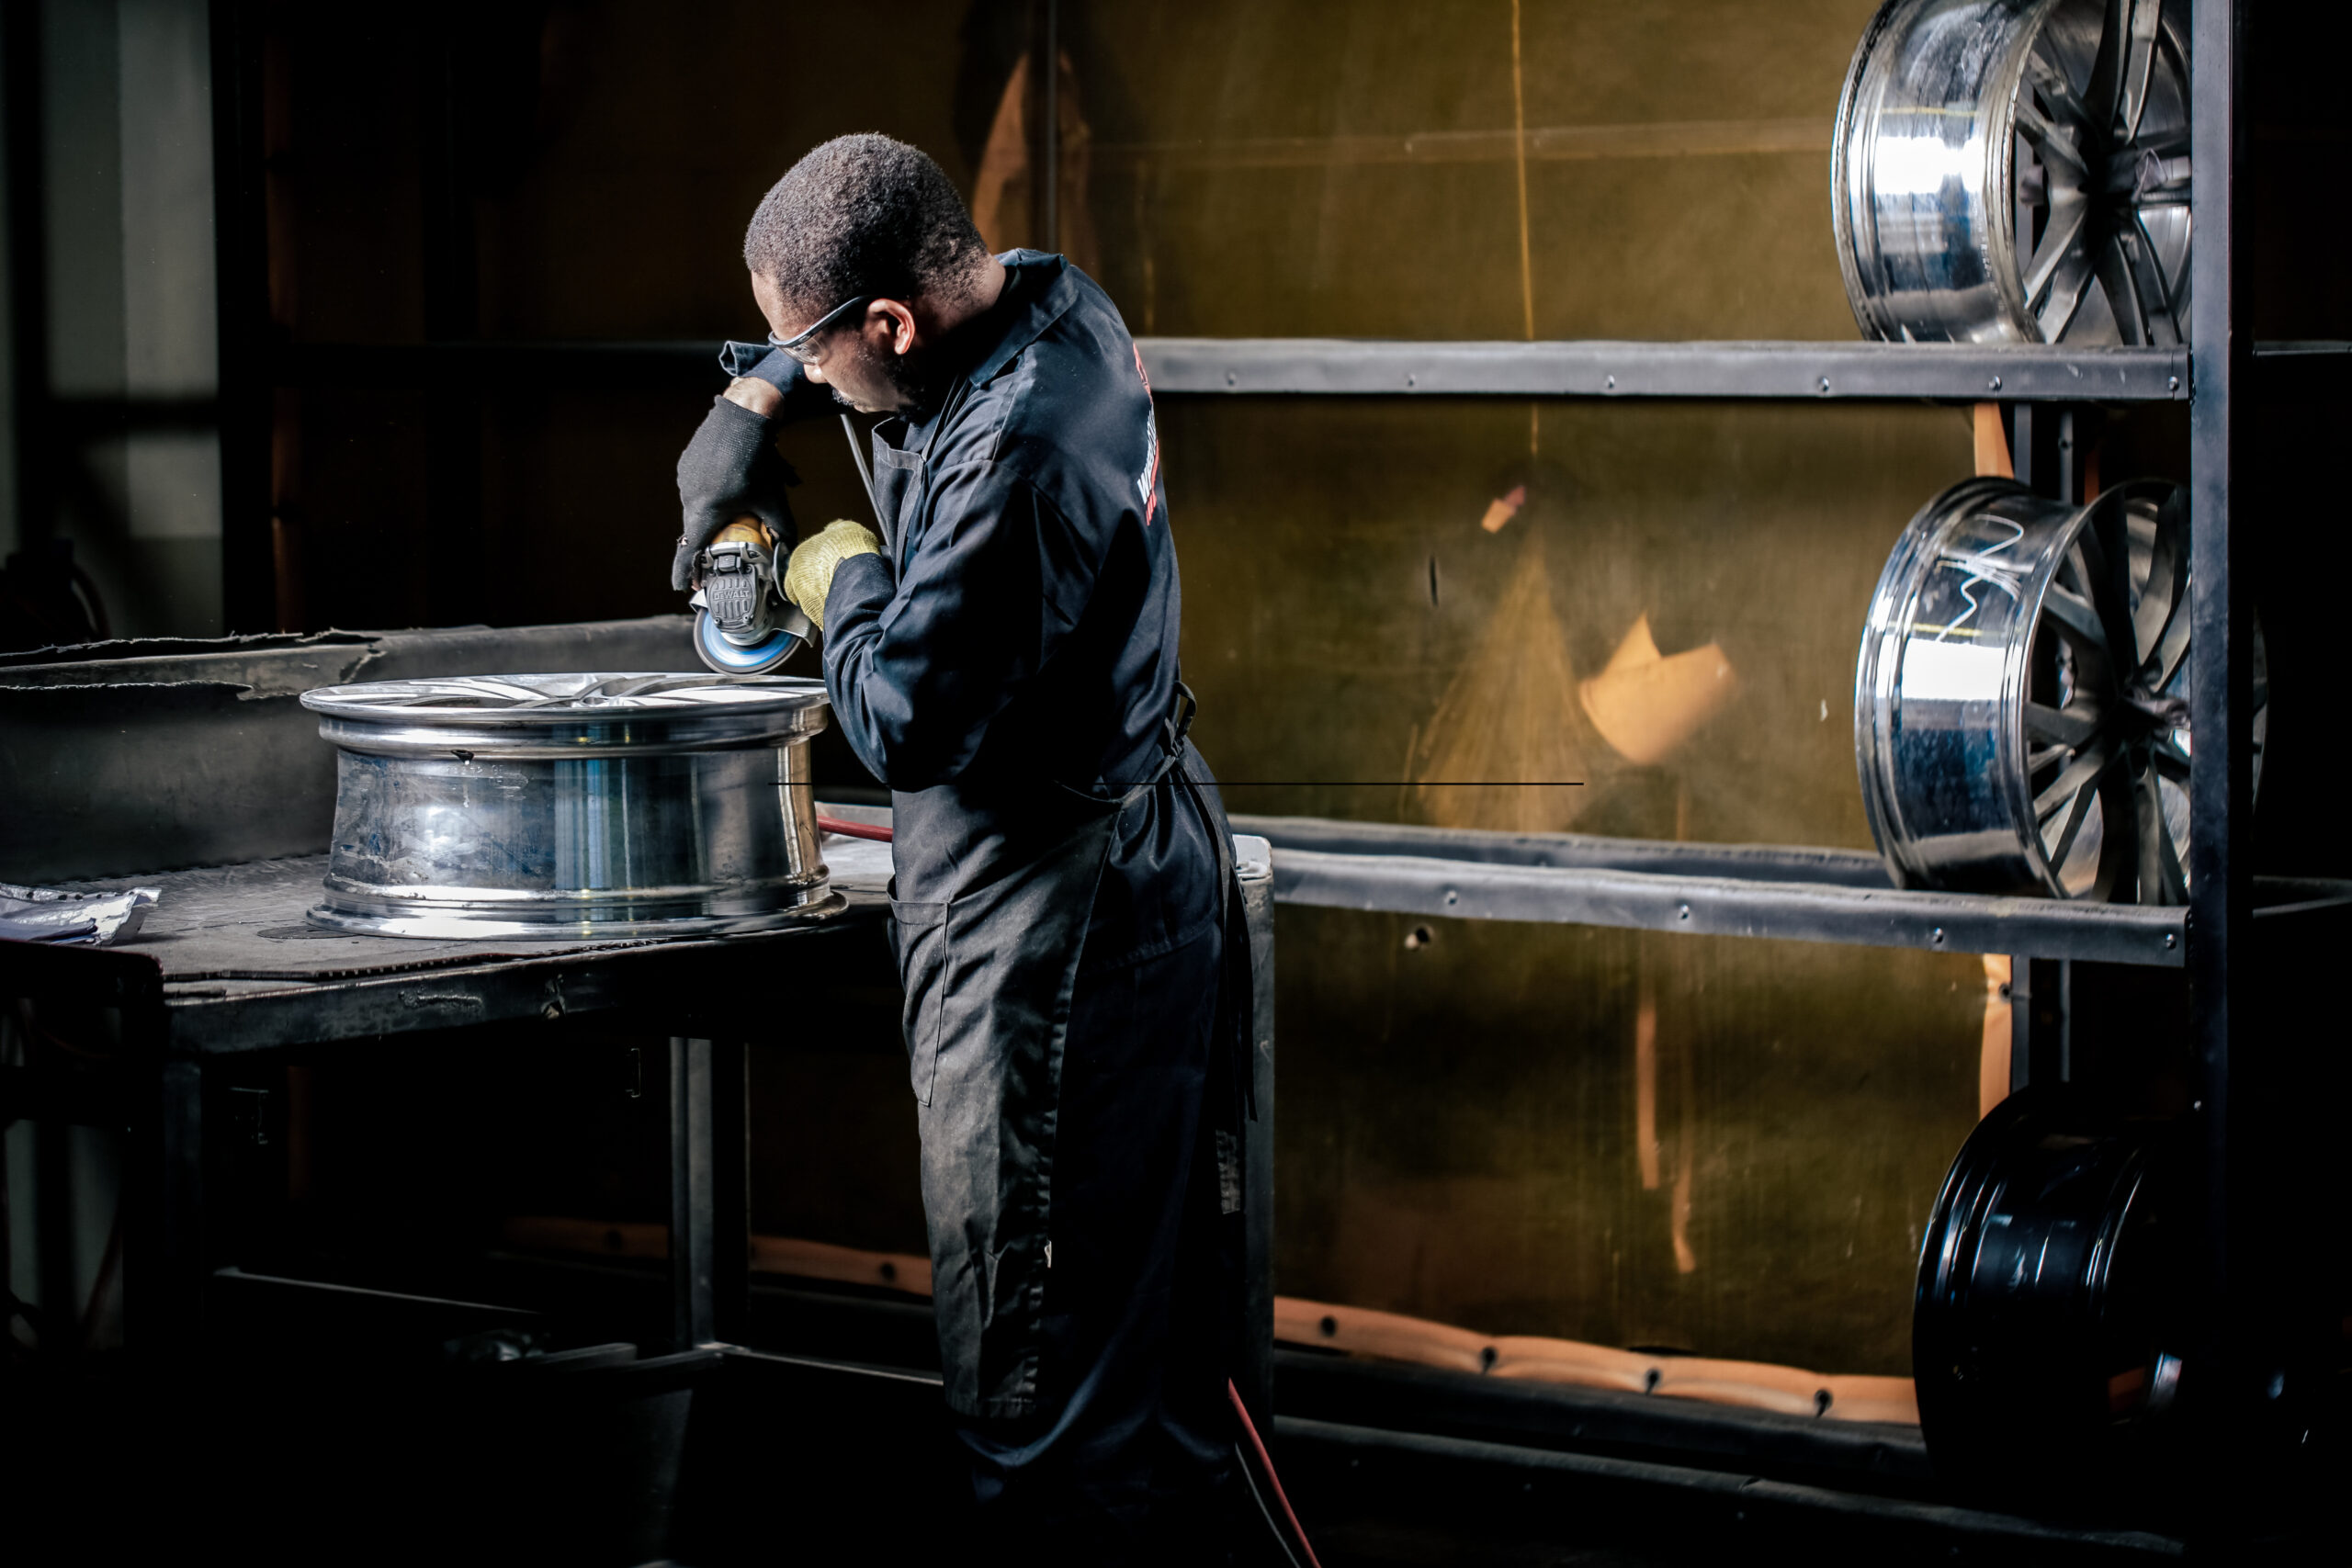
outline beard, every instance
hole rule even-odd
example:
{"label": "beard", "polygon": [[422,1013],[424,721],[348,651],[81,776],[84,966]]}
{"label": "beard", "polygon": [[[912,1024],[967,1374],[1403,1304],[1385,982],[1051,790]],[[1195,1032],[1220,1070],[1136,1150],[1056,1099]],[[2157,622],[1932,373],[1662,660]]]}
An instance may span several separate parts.
{"label": "beard", "polygon": [[835,381],[833,394],[838,402],[856,412],[915,418],[935,407],[950,378],[936,346],[926,346],[904,355],[877,353],[864,339],[853,339],[847,352],[857,380],[869,389],[877,386],[886,389],[879,400],[869,402],[849,393]]}

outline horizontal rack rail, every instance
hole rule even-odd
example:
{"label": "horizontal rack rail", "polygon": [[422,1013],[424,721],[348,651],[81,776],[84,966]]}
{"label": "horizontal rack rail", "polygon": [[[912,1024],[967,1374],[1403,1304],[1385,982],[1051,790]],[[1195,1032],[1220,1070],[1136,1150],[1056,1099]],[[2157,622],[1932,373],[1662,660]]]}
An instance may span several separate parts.
{"label": "horizontal rack rail", "polygon": [[[2084,401],[2113,403],[2186,400],[2192,387],[2188,351],[2179,347],[2084,348],[2036,345],[1897,344],[1828,342],[1439,341],[1148,336],[1137,341],[1155,392],[1170,395],[1405,396],[1780,400]],[[538,395],[554,384],[594,389],[707,389],[720,384],[711,342],[442,340],[416,344],[281,344],[273,354],[272,378],[282,386],[509,389]],[[2319,398],[2352,394],[2352,344],[2270,343],[2256,346],[2256,388],[2265,397]]]}
{"label": "horizontal rack rail", "polygon": [[[1233,818],[1236,829],[1272,840],[1276,899],[1290,904],[1446,918],[1558,923],[1966,953],[1996,953],[2167,967],[2182,965],[2188,934],[2185,909],[1895,889],[1876,856],[1849,851],[1609,839],[1573,834],[1531,835],[1246,815]],[[2256,884],[2256,918],[2352,918],[2352,884],[2262,881]]]}
{"label": "horizontal rack rail", "polygon": [[2188,355],[2183,348],[2068,349],[2040,346],[1922,345],[1819,342],[1431,342],[1320,339],[1155,338],[1139,340],[1155,391],[1193,394],[1398,395],[1772,400],[1870,400],[2101,401],[2162,401],[2187,399],[2191,385]]}

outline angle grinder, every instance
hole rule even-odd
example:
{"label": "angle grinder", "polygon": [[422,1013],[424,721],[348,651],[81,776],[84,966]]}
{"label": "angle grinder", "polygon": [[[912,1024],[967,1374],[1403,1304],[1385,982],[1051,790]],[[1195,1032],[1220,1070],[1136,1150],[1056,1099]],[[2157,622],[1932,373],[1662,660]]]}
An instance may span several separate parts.
{"label": "angle grinder", "polygon": [[723,527],[695,558],[695,590],[689,601],[695,612],[694,637],[695,650],[707,667],[725,674],[759,674],[774,670],[810,637],[810,622],[785,595],[781,584],[789,552],[766,525],[747,514]]}

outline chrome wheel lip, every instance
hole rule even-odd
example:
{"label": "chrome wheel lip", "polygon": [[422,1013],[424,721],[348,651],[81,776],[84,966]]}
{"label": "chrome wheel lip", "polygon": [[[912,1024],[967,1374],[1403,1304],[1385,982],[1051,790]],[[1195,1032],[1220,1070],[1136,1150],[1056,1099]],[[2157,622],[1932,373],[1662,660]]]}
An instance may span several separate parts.
{"label": "chrome wheel lip", "polygon": [[[2019,803],[2008,779],[2021,771],[2020,742],[2007,724],[1989,724],[1974,750],[1991,747],[1989,773],[2002,783],[1999,818],[1990,811],[1973,835],[1940,831],[1921,812],[1907,810],[1896,757],[1905,663],[1922,640],[1912,637],[1924,580],[1939,562],[1951,529],[1990,502],[2023,503],[2033,512],[2058,508],[2011,480],[1980,478],[1960,481],[1934,498],[1915,515],[1898,540],[1872,595],[1857,670],[1855,698],[1856,752],[1867,818],[1895,886],[2002,892],[2054,891],[2058,886],[2002,818],[2013,816]],[[2030,650],[2030,635],[2004,642],[1997,680],[1984,698],[2002,712],[2017,711]],[[2011,620],[2034,624],[2054,564],[2041,557],[2016,596]],[[1976,648],[1928,638],[1929,647]],[[1930,841],[1939,846],[1936,855],[1922,852]]]}
{"label": "chrome wheel lip", "polygon": [[[1832,206],[1835,245],[1850,307],[1864,336],[1883,341],[1973,343],[2036,340],[2018,326],[2024,305],[2018,271],[1998,263],[2014,253],[2012,204],[1991,197],[2012,189],[2015,100],[2024,77],[2025,59],[2043,17],[2059,0],[2035,0],[2022,11],[2006,0],[1886,0],[1865,29],[1842,86],[1832,148]],[[1939,311],[1932,315],[1896,304],[1883,237],[1875,164],[1879,118],[1887,113],[1943,114],[1944,107],[1886,107],[1886,95],[1895,88],[1890,56],[1910,39],[1926,14],[1940,10],[1992,12],[2004,35],[1998,47],[1986,52],[1964,148],[1973,147],[1978,178],[1962,186],[1965,244],[1950,243],[1951,214],[1939,214],[1935,226],[1943,243],[1919,250],[1916,265],[1955,266],[1973,257],[1984,276],[1966,281],[1966,295],[1993,289],[1999,308]],[[1872,134],[1861,149],[1865,126]]]}
{"label": "chrome wheel lip", "polygon": [[578,759],[651,753],[772,748],[808,739],[827,728],[831,712],[821,681],[801,677],[729,675],[700,671],[618,672],[491,675],[359,683],[317,688],[302,694],[302,705],[321,716],[321,736],[345,750],[390,756],[459,755],[505,761]]}
{"label": "chrome wheel lip", "polygon": [[379,897],[352,885],[329,884],[330,899],[306,911],[307,923],[343,933],[447,940],[524,940],[567,942],[716,936],[778,930],[827,919],[846,908],[846,898],[820,877],[813,885],[789,890],[790,897],[772,908],[728,912],[677,899],[658,904],[616,898],[578,909],[548,909],[494,899]]}
{"label": "chrome wheel lip", "polygon": [[[2079,508],[2037,495],[2011,479],[1975,478],[1950,487],[1919,510],[1896,543],[1871,598],[1856,670],[1854,729],[1858,774],[1869,825],[1896,886],[2085,898],[2130,897],[2158,904],[2187,897],[2189,837],[2183,764],[2191,744],[2186,723],[2171,717],[2188,694],[2188,525],[2180,487],[2149,479],[2119,486]],[[2267,663],[2256,625],[2257,702],[2253,728],[2256,780],[2267,728]],[[2069,672],[2076,685],[2035,705],[2036,679],[2057,682]],[[2075,572],[2066,604],[2052,601],[2063,574]],[[2110,571],[2098,566],[2111,547],[2126,552]],[[2159,592],[2165,613],[2147,618]]]}
{"label": "chrome wheel lip", "polygon": [[[2032,116],[2078,173],[2064,185],[2086,242],[2064,244],[2036,298],[2064,274],[2074,280],[2063,319],[2049,332],[2025,286],[2037,254],[2020,242],[2019,107],[2038,92],[2050,103],[2080,102],[2094,84],[2074,82],[2072,67],[2098,73],[2110,13],[2086,0],[1885,0],[1863,32],[1841,87],[1830,166],[1834,243],[1849,304],[1864,337],[1899,342],[2177,342],[2187,281],[2186,136],[2188,42],[2174,5],[2154,0],[2147,73],[2135,108],[2111,107],[2104,130],[2091,130],[2083,115]],[[2042,171],[2041,207],[2060,221],[2046,143],[2029,136]],[[1946,127],[1965,117],[1965,138],[1892,134],[1905,121]],[[2056,96],[2031,82],[2037,51],[2061,68]],[[1900,142],[1931,143],[1892,162],[1913,176],[1887,178],[1887,150]],[[2119,323],[2118,283],[2132,306],[2130,330]],[[1979,44],[1968,50],[1929,48],[1964,36]],[[2148,309],[2143,290],[2162,294],[2161,308]],[[2077,45],[2087,31],[2089,61]]]}

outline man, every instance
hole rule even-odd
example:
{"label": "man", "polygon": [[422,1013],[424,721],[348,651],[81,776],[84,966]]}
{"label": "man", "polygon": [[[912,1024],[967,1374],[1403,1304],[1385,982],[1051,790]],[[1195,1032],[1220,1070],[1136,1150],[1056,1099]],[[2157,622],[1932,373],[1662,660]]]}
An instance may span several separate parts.
{"label": "man", "polygon": [[1234,1048],[1248,967],[1221,808],[1187,739],[1191,700],[1178,682],[1179,585],[1150,396],[1135,345],[1104,292],[1057,255],[987,252],[945,174],[916,149],[872,134],[833,140],[808,154],[765,196],[748,230],[744,258],[775,349],[730,385],[679,461],[685,519],[673,583],[690,586],[695,553],[719,526],[746,511],[786,527],[774,426],[842,403],[876,414],[873,492],[887,536],[838,521],[796,548],[786,592],[823,632],[826,688],[850,746],[894,794],[894,912],[946,1398],[974,1503],[1026,1533],[1047,1561],[1215,1561],[1234,1479],[1226,1381],[1238,1302],[1240,1067]]}

